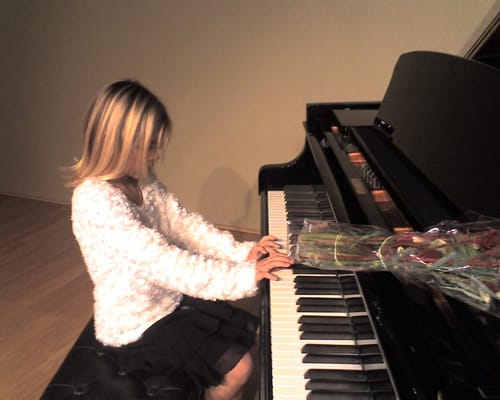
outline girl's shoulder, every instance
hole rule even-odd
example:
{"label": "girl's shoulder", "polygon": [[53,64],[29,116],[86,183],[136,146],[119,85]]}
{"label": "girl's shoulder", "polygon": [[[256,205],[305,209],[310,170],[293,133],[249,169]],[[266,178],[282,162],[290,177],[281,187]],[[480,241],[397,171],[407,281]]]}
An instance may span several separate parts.
{"label": "girl's shoulder", "polygon": [[126,207],[127,201],[126,197],[122,191],[110,183],[109,182],[93,178],[90,178],[85,180],[74,189],[72,197],[72,202],[73,206],[83,205],[87,208],[98,208],[99,206],[108,207],[111,205],[115,206],[121,206]]}
{"label": "girl's shoulder", "polygon": [[73,192],[73,197],[77,197],[96,196],[109,196],[115,191],[113,185],[105,181],[93,178],[86,179],[77,186],[75,188]]}

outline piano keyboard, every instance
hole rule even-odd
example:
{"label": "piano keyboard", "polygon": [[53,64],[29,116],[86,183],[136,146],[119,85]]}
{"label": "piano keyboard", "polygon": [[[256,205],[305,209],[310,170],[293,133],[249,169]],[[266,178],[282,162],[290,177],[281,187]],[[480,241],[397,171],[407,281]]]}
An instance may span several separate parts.
{"label": "piano keyboard", "polygon": [[[331,271],[319,270],[297,265],[292,268],[275,272],[281,280],[270,282],[270,322],[273,399],[317,400],[328,399],[344,400],[365,399],[396,399],[382,354],[368,315],[355,275],[347,271]],[[289,252],[295,240],[290,235],[291,230],[297,232],[304,218],[333,219],[333,215],[322,194],[310,186],[293,186],[281,191],[268,191],[268,232],[278,238],[284,252]]]}

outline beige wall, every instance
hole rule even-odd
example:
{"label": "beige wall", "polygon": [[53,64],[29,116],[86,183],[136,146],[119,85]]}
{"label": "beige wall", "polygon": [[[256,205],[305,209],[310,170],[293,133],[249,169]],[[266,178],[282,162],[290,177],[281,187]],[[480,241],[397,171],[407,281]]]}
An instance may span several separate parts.
{"label": "beige wall", "polygon": [[304,142],[303,122],[306,102],[360,100],[377,100],[382,97],[397,57],[403,52],[421,49],[463,54],[498,8],[500,2],[493,0],[357,0],[150,0],[146,1],[118,0],[45,1],[1,0],[1,108],[0,192],[68,202],[70,194],[58,174],[58,166],[68,164],[79,155],[81,118],[89,101],[100,86],[116,78],[131,77],[141,80],[165,101],[174,122],[174,137],[156,171],[187,207],[202,212],[211,222],[255,230],[259,229],[258,170],[263,164],[286,162],[299,154]]}

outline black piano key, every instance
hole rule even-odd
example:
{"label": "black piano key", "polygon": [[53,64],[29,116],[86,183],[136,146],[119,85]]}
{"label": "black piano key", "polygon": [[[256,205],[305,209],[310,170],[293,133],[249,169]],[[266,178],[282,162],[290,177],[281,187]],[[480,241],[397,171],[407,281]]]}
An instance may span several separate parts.
{"label": "black piano key", "polygon": [[334,274],[338,276],[353,276],[353,272],[352,272],[348,270],[323,270],[305,265],[301,264],[295,264],[293,267],[293,273],[296,274],[315,274],[332,275]]}
{"label": "black piano key", "polygon": [[301,297],[296,301],[298,312],[360,312],[365,311],[365,307],[361,298],[338,299],[332,298],[323,298]]}
{"label": "black piano key", "polygon": [[309,207],[313,206],[318,209],[315,198],[309,194],[305,193],[301,194],[295,194],[293,195],[289,193],[285,193],[285,198],[287,211],[295,208],[299,212],[299,206],[303,204]]}
{"label": "black piano key", "polygon": [[327,363],[344,364],[358,364],[362,365],[379,364],[383,363],[383,359],[381,355],[321,355],[307,354],[303,359],[303,363],[316,363],[320,364],[322,363],[329,364]]}
{"label": "black piano key", "polygon": [[359,371],[349,370],[336,370],[310,369],[305,372],[304,376],[306,379],[315,380],[341,381],[356,382],[377,382],[390,381],[389,377],[386,370]]}
{"label": "black piano key", "polygon": [[286,200],[287,204],[287,209],[286,211],[289,216],[293,217],[288,219],[295,219],[298,223],[300,220],[303,224],[304,220],[308,218],[307,215],[308,212],[319,214],[321,214],[321,211],[317,204],[313,202],[308,202],[301,200],[293,200],[295,201]]}
{"label": "black piano key", "polygon": [[321,212],[317,208],[302,204],[297,204],[297,210],[291,209],[287,210],[288,221],[293,221],[299,224],[300,222],[303,227],[304,219],[309,218],[313,218],[321,215]]}
{"label": "black piano key", "polygon": [[334,287],[354,288],[358,288],[357,282],[355,281],[354,277],[348,276],[341,277],[333,276],[325,276],[311,275],[313,276],[305,275],[299,275],[294,278],[294,282],[296,287],[300,287],[304,285],[309,285],[318,284],[323,285],[328,284]]}
{"label": "black piano key", "polygon": [[328,276],[323,277],[303,275],[304,276],[298,275],[295,279],[295,281],[301,281],[306,282],[310,281],[312,282],[316,282],[323,279],[327,279],[332,282],[337,282],[341,284],[347,285],[351,284],[357,284],[354,276],[352,273],[346,274],[338,274],[337,271],[327,271]]}
{"label": "black piano key", "polygon": [[381,355],[379,347],[376,345],[325,345],[307,344],[302,347],[301,351],[303,354],[324,355],[338,355],[342,354],[363,355]]}
{"label": "black piano key", "polygon": [[317,282],[323,279],[329,279],[330,282],[348,286],[357,285],[357,283],[353,275],[340,275],[335,272],[330,272],[330,274],[326,276],[320,277],[313,274],[312,276],[308,275],[297,275],[295,279],[296,282]]}
{"label": "black piano key", "polygon": [[318,316],[318,318],[305,318],[303,319],[299,318],[299,328],[308,328],[311,330],[316,330],[329,329],[336,330],[347,329],[356,331],[360,332],[364,331],[371,330],[371,325],[367,317],[364,321],[357,321],[355,322],[348,317],[337,318],[333,317],[329,318],[328,317]]}
{"label": "black piano key", "polygon": [[[306,198],[306,197],[291,198],[285,195],[287,212],[295,212],[299,218],[303,216],[308,211],[315,211],[319,212],[319,207],[315,200]],[[304,211],[304,214],[299,214]]]}
{"label": "black piano key", "polygon": [[308,289],[317,287],[320,288],[337,288],[352,291],[358,292],[358,284],[354,281],[346,280],[342,281],[335,277],[314,275],[316,276],[297,276],[294,280],[295,287],[299,289]]}
{"label": "black piano key", "polygon": [[303,265],[301,264],[294,264],[292,270],[294,274],[306,274],[325,275],[329,275],[333,272],[332,271],[326,270],[321,269]]}
{"label": "black piano key", "polygon": [[303,363],[328,364],[348,364],[353,365],[357,364],[361,365],[363,360],[361,356],[345,355],[315,355],[309,354],[303,357]]}
{"label": "black piano key", "polygon": [[391,393],[393,389],[390,381],[362,382],[331,381],[317,380],[311,380],[306,385],[306,389],[310,390],[323,391],[345,392],[347,393],[356,392],[375,393],[382,392]]}
{"label": "black piano key", "polygon": [[294,285],[296,289],[312,289],[316,288],[321,289],[335,289],[339,291],[340,292],[342,292],[342,287],[338,282],[332,283],[324,282],[299,282]]}
{"label": "black piano key", "polygon": [[298,201],[302,200],[302,201],[311,203],[315,201],[316,197],[313,191],[299,192],[297,192],[297,191],[293,193],[289,191],[285,191],[285,196],[286,200],[291,202],[294,201]]}
{"label": "black piano key", "polygon": [[321,304],[313,304],[299,305],[297,308],[297,312],[302,313],[339,313],[343,314],[353,312],[363,312],[364,308],[361,306],[345,306],[325,303]]}
{"label": "black piano key", "polygon": [[295,294],[300,296],[317,295],[354,295],[359,293],[356,289],[352,289],[346,291],[342,291],[338,289],[328,289],[330,288],[323,289],[306,288],[302,289],[296,289]]}
{"label": "black piano key", "polygon": [[289,214],[294,213],[296,217],[304,219],[307,211],[312,211],[319,212],[318,206],[309,199],[300,199],[302,198],[295,199],[291,199],[285,196],[286,206],[286,212]]}
{"label": "black piano key", "polygon": [[314,323],[325,324],[355,325],[364,324],[370,324],[368,316],[347,316],[345,317],[329,316],[304,315],[299,317],[298,322],[301,323],[307,323],[316,324]]}
{"label": "black piano key", "polygon": [[317,281],[319,282],[298,282],[294,285],[297,290],[297,294],[300,294],[299,291],[312,290],[316,289],[321,290],[329,290],[337,294],[343,294],[348,295],[359,294],[358,286],[352,286],[350,285],[344,286],[338,283],[333,283],[323,282]]}
{"label": "black piano key", "polygon": [[303,332],[300,336],[300,340],[367,340],[376,338],[372,332],[363,332],[359,333],[353,332]]}
{"label": "black piano key", "polygon": [[[302,329],[302,327],[308,327],[312,330],[317,330],[323,328],[332,330],[339,329],[353,329],[353,323],[348,315],[341,317],[331,317],[331,318],[323,316],[319,318],[313,318],[312,316],[306,315],[305,318],[300,317],[298,321],[299,323],[299,329]],[[310,316],[312,318],[306,318]]]}
{"label": "black piano key", "polygon": [[305,305],[303,306],[299,306],[297,309],[298,312],[323,312],[328,313],[326,312],[335,313],[347,313],[347,311],[345,307],[335,306],[327,306],[329,305],[319,306]]}
{"label": "black piano key", "polygon": [[307,395],[307,400],[372,400],[396,400],[397,398],[393,392],[380,392],[372,393],[354,392],[344,393],[332,391],[312,391]]}
{"label": "black piano key", "polygon": [[[288,231],[292,233],[299,234],[303,227],[304,223],[304,218],[314,220],[321,219],[321,213],[317,211],[311,211],[305,214],[301,211],[301,217],[297,217],[293,211],[289,211],[288,214],[289,227]],[[295,244],[297,243],[297,236],[292,243]]]}
{"label": "black piano key", "polygon": [[339,277],[333,276],[322,276],[324,277],[318,276],[298,276],[294,278],[294,283],[299,284],[327,283],[330,284],[335,285],[340,287],[341,283]]}
{"label": "black piano key", "polygon": [[345,298],[311,297],[299,297],[296,302],[296,304],[301,305],[320,305],[324,304],[341,305],[345,306],[346,308],[351,307],[359,306],[364,307],[363,299],[358,297],[350,298]]}
{"label": "black piano key", "polygon": [[355,326],[351,325],[343,325],[337,324],[333,325],[327,324],[299,324],[299,331],[312,333],[315,332],[335,332],[337,333],[346,332],[354,334],[371,333],[373,336],[373,331],[370,324],[360,324]]}
{"label": "black piano key", "polygon": [[306,193],[302,194],[292,195],[289,193],[285,193],[285,197],[287,205],[288,210],[290,205],[305,205],[310,207],[315,206],[316,210],[318,208],[317,205],[317,200],[314,196],[310,196],[310,194]]}

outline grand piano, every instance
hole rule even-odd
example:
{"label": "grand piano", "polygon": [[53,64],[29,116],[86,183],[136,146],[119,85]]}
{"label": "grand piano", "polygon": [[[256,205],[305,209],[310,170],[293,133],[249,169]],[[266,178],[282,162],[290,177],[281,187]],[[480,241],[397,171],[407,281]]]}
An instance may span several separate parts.
{"label": "grand piano", "polygon": [[[435,52],[419,51],[400,55],[382,102],[345,102],[306,104],[305,143],[302,153],[290,162],[263,166],[258,173],[262,212],[261,233],[277,235],[286,253],[293,247],[297,230],[306,218],[380,226],[394,232],[423,231],[442,221],[453,220],[465,222],[500,217],[500,139],[500,70],[473,60]],[[341,400],[367,399],[452,400],[500,399],[500,319],[497,313],[485,311],[448,296],[430,285],[402,280],[385,271],[328,271],[296,265],[278,272],[280,281],[261,282],[260,399]]]}

